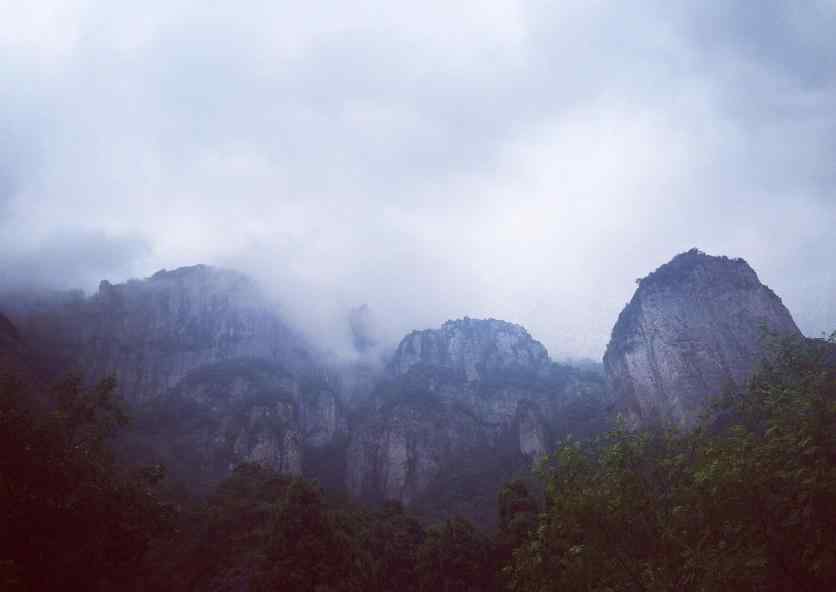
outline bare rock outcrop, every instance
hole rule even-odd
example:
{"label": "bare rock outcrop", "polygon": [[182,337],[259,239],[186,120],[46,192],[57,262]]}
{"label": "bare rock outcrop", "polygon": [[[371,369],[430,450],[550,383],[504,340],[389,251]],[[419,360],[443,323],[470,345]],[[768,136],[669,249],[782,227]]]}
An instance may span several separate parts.
{"label": "bare rock outcrop", "polygon": [[660,422],[689,427],[695,423],[704,409],[707,399],[728,389],[742,387],[765,356],[770,336],[802,337],[800,332],[780,298],[771,290],[760,282],[756,273],[744,260],[710,256],[695,249],[679,255],[641,280],[632,299],[619,316],[605,354],[604,361],[610,395],[631,426]]}
{"label": "bare rock outcrop", "polygon": [[199,265],[154,273],[150,278],[118,284],[103,281],[92,297],[54,298],[45,303],[16,307],[21,326],[47,357],[61,360],[66,368],[80,368],[91,381],[114,375],[121,395],[132,405],[138,424],[131,448],[145,459],[150,451],[189,482],[210,485],[243,461],[257,462],[287,473],[304,473],[306,451],[322,448],[346,437],[347,421],[339,396],[309,343],[277,314],[275,308],[247,276],[233,271]]}
{"label": "bare rock outcrop", "polygon": [[[438,329],[412,332],[403,339],[390,362],[386,379],[379,385],[366,409],[357,414],[347,457],[347,487],[352,494],[362,499],[392,499],[416,506],[445,506],[445,511],[468,513],[467,500],[480,493],[489,497],[484,507],[493,508],[492,496],[502,481],[525,469],[551,449],[557,437],[568,431],[561,420],[570,415],[580,401],[602,400],[603,380],[551,361],[544,346],[519,325],[493,319],[481,320],[467,318],[448,322]],[[573,427],[582,431],[595,413],[579,419]],[[471,491],[456,491],[456,483],[467,484]],[[463,501],[464,507],[452,505]]]}
{"label": "bare rock outcrop", "polygon": [[461,320],[447,322],[438,330],[413,331],[402,340],[391,363],[392,370],[398,375],[405,375],[412,367],[421,365],[448,369],[463,373],[468,381],[478,380],[482,377],[514,372],[532,376],[541,375],[549,369],[551,362],[544,346],[532,338],[522,326],[495,319],[479,320],[465,317]]}

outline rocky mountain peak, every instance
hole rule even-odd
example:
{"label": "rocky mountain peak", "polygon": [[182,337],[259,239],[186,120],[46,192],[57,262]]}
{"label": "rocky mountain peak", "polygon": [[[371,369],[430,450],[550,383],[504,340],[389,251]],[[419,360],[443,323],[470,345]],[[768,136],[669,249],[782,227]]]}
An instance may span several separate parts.
{"label": "rocky mountain peak", "polygon": [[256,358],[270,360],[290,369],[305,366],[308,348],[304,339],[287,325],[270,304],[257,285],[242,273],[205,265],[196,265],[172,270],[161,270],[146,279],[129,281],[119,284],[102,281],[97,292],[84,305],[84,316],[91,321],[84,324],[78,346],[80,357],[87,369],[97,375],[116,374],[123,393],[129,400],[153,399],[172,387],[194,368],[236,358]]}
{"label": "rocky mountain peak", "polygon": [[633,423],[661,420],[687,425],[694,423],[703,408],[706,397],[720,394],[724,389],[742,386],[764,357],[767,334],[800,336],[799,330],[778,296],[760,282],[754,270],[742,259],[711,256],[692,248],[638,281],[638,288],[616,322],[604,359],[610,390]]}
{"label": "rocky mountain peak", "polygon": [[401,341],[390,364],[391,371],[397,375],[403,375],[416,366],[443,368],[463,372],[468,381],[477,380],[490,373],[508,370],[522,371],[536,374],[546,369],[550,362],[546,348],[532,337],[522,326],[496,319],[474,319],[466,318],[444,322],[441,328],[412,332]]}
{"label": "rocky mountain peak", "polygon": [[201,264],[169,270],[161,269],[148,278],[141,280],[133,279],[121,284],[113,284],[105,279],[100,282],[97,296],[101,299],[108,299],[130,292],[154,293],[175,292],[202,295],[206,298],[232,298],[254,304],[261,301],[263,297],[257,285],[247,276],[239,272]]}
{"label": "rocky mountain peak", "polygon": [[760,283],[756,273],[743,258],[730,258],[723,256],[711,256],[696,248],[677,255],[669,262],[661,266],[644,278],[637,281],[645,290],[670,288],[675,289],[681,287],[684,281],[703,280],[704,283],[715,283],[719,280],[735,283],[741,287],[758,287]]}
{"label": "rocky mountain peak", "polygon": [[237,273],[219,269],[205,264],[198,264],[194,265],[180,267],[173,270],[162,269],[153,274],[150,279],[154,280],[169,279],[184,279],[204,274],[221,273]]}
{"label": "rocky mountain peak", "polygon": [[[46,314],[24,316],[22,335],[63,362],[65,367],[83,369],[88,381],[114,375],[120,393],[134,408],[137,425],[142,425],[135,439],[136,453],[149,462],[163,462],[200,489],[224,477],[239,462],[257,462],[283,472],[315,471],[327,448],[346,435],[347,426],[342,403],[318,354],[301,334],[290,327],[252,279],[238,272],[202,265],[159,271],[149,277],[116,284],[103,280],[93,296],[51,306]],[[0,317],[0,374],[7,359],[2,339],[8,331]]]}
{"label": "rocky mountain peak", "polygon": [[404,337],[390,361],[389,374],[374,391],[373,402],[355,422],[347,454],[347,488],[357,498],[374,500],[393,499],[436,513],[473,511],[465,500],[469,494],[448,496],[447,481],[457,481],[463,474],[481,475],[480,485],[472,491],[491,491],[497,484],[490,480],[499,475],[526,470],[547,452],[561,436],[585,432],[603,400],[603,381],[552,363],[544,346],[533,338],[522,326],[495,319],[466,318],[448,321],[436,329],[415,331]]}

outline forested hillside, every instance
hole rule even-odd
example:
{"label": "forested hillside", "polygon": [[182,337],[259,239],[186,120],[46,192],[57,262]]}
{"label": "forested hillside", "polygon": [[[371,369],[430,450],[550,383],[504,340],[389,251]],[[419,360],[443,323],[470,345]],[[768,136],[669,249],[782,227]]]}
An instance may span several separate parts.
{"label": "forested hillside", "polygon": [[108,379],[90,388],[69,377],[38,398],[7,369],[0,400],[0,443],[2,450],[0,501],[0,581],[7,590],[417,590],[830,590],[836,575],[836,381],[832,340],[784,342],[746,389],[718,399],[694,431],[654,428],[631,432],[618,425],[605,435],[583,441],[567,439],[541,463],[542,495],[518,480],[507,484],[499,493],[496,531],[482,531],[460,517],[434,523],[412,515],[395,501],[367,507],[355,505],[338,492],[322,490],[316,483],[253,464],[242,464],[206,498],[193,498],[168,486],[163,467],[134,467],[118,462],[111,443],[129,420]]}

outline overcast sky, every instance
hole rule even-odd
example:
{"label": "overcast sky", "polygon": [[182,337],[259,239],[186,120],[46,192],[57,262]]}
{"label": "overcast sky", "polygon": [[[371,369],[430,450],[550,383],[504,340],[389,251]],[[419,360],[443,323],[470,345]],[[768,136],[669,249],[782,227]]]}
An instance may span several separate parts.
{"label": "overcast sky", "polygon": [[426,1],[280,2],[0,0],[0,283],[95,287],[100,278],[116,281],[199,262],[244,269],[269,286],[292,318],[337,350],[346,344],[345,311],[367,302],[389,339],[465,315],[521,322],[557,356],[601,357],[615,318],[636,287],[634,281],[689,247],[746,259],[781,297],[809,336],[836,327],[836,0],[769,2]]}

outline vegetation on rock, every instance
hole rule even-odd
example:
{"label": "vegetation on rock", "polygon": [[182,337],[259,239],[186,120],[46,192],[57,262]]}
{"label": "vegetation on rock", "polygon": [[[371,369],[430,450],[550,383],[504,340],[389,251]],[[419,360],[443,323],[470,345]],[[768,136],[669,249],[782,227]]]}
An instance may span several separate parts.
{"label": "vegetation on rock", "polygon": [[666,430],[631,432],[619,427],[591,443],[566,441],[541,469],[546,485],[545,512],[541,515],[534,535],[514,552],[514,562],[505,569],[513,590],[830,590],[836,578],[836,523],[832,517],[836,496],[836,370],[823,362],[826,343],[813,343],[784,348],[743,393],[726,395],[715,407],[720,419],[689,433]]}
{"label": "vegetation on rock", "polygon": [[8,590],[52,590],[56,589],[405,591],[451,590],[829,590],[836,579],[836,529],[832,509],[836,503],[836,370],[828,358],[834,346],[832,339],[782,348],[745,391],[720,399],[701,427],[688,433],[664,428],[633,432],[620,427],[587,442],[568,438],[541,466],[544,492],[531,482],[511,481],[500,490],[496,532],[483,532],[458,516],[434,524],[406,512],[398,502],[362,507],[303,478],[287,476],[255,464],[242,464],[205,499],[192,499],[165,488],[161,467],[137,469],[118,466],[111,442],[127,420],[115,398],[112,380],[86,389],[76,377],[60,382],[44,407],[35,404],[21,383],[6,378],[0,393],[0,444],[4,452],[1,466],[0,583]]}

